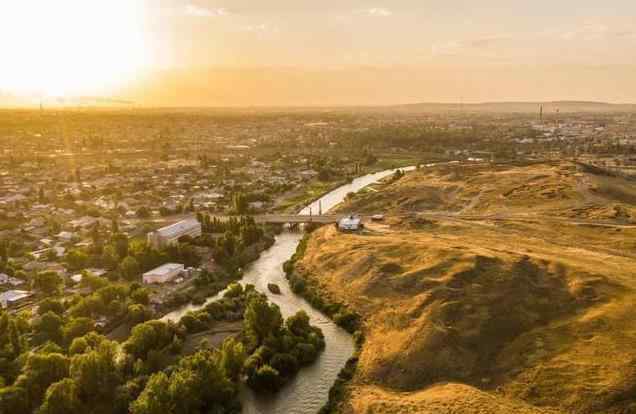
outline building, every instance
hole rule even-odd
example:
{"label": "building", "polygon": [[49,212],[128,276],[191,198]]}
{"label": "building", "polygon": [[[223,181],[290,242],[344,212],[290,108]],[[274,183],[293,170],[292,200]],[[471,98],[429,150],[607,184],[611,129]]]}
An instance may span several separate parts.
{"label": "building", "polygon": [[201,224],[195,219],[187,219],[166,227],[161,228],[154,232],[149,233],[147,237],[148,243],[153,247],[157,249],[162,248],[175,243],[183,236],[197,237],[202,234]]}
{"label": "building", "polygon": [[9,290],[0,294],[0,306],[5,309],[11,306],[14,306],[22,302],[27,299],[32,295],[30,292],[21,290]]}
{"label": "building", "polygon": [[354,231],[358,230],[362,227],[361,220],[359,217],[352,215],[341,218],[338,222],[338,229],[345,231]]}
{"label": "building", "polygon": [[18,286],[25,283],[24,281],[13,277],[11,277],[6,274],[2,273],[0,273],[0,284],[16,286]]}
{"label": "building", "polygon": [[184,265],[180,264],[171,263],[167,263],[159,267],[147,272],[143,274],[143,283],[148,284],[156,284],[165,283],[172,280],[176,278],[184,272]]}

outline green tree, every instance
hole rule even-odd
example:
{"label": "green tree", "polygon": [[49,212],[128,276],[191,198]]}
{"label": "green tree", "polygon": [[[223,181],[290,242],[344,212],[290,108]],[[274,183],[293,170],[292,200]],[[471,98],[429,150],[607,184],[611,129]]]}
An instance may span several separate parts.
{"label": "green tree", "polygon": [[66,262],[71,269],[78,270],[84,268],[88,265],[89,259],[88,255],[82,251],[78,249],[72,249],[66,254],[65,258]]}
{"label": "green tree", "polygon": [[54,272],[46,271],[48,272],[40,272],[34,275],[32,282],[32,287],[36,290],[46,294],[57,294],[63,282],[62,278],[58,274]]}
{"label": "green tree", "polygon": [[42,406],[38,409],[37,414],[80,414],[86,412],[79,397],[78,388],[74,380],[67,378],[53,384],[48,388]]}
{"label": "green tree", "polygon": [[275,391],[279,389],[282,384],[281,378],[279,373],[276,369],[266,364],[259,368],[252,376],[248,378],[248,385],[256,390]]}
{"label": "green tree", "polygon": [[45,298],[38,306],[37,312],[40,316],[50,311],[60,316],[65,312],[65,308],[61,301],[54,299],[49,298]]}
{"label": "green tree", "polygon": [[111,245],[108,245],[104,247],[101,260],[104,267],[109,270],[112,270],[116,268],[119,260],[115,247]]}
{"label": "green tree", "polygon": [[163,371],[152,375],[138,399],[131,405],[131,414],[168,414],[174,412],[170,394],[166,392],[170,386],[170,381],[167,375]]}
{"label": "green tree", "polygon": [[151,212],[150,211],[146,206],[141,206],[136,212],[137,217],[141,219],[146,219],[150,217],[151,216]]}
{"label": "green tree", "polygon": [[131,292],[130,297],[135,303],[143,305],[148,305],[150,301],[150,291],[146,288],[138,288]]}
{"label": "green tree", "polygon": [[31,408],[29,402],[27,394],[25,389],[17,386],[10,386],[6,387],[0,387],[0,413],[5,413],[9,414],[18,413],[28,413]]}
{"label": "green tree", "polygon": [[37,318],[33,324],[34,342],[38,344],[42,344],[48,341],[51,341],[58,344],[62,344],[63,334],[62,328],[64,324],[63,319],[58,315],[50,311]]}
{"label": "green tree", "polygon": [[36,407],[41,401],[48,387],[52,384],[68,376],[69,368],[69,360],[64,355],[58,354],[45,354],[31,353],[28,358],[25,366],[20,375],[16,380],[14,385],[25,390],[26,399],[31,407]]}
{"label": "green tree", "polygon": [[238,381],[244,364],[246,359],[246,352],[242,343],[233,338],[227,338],[223,343],[220,350],[221,356],[220,362],[226,376],[233,381]]}
{"label": "green tree", "polygon": [[135,325],[146,321],[146,320],[150,319],[151,315],[149,310],[145,306],[138,304],[132,304],[128,306],[127,311],[128,318],[131,323]]}
{"label": "green tree", "polygon": [[71,318],[65,325],[63,329],[64,338],[66,343],[70,343],[75,338],[83,336],[95,330],[93,319],[85,317],[80,317],[76,318]]}
{"label": "green tree", "polygon": [[239,192],[239,193],[234,194],[233,201],[234,211],[235,209],[236,214],[245,214],[247,211],[248,207],[248,203],[247,199],[244,194]]}
{"label": "green tree", "polygon": [[75,381],[77,385],[80,398],[85,401],[89,401],[95,399],[102,402],[110,401],[114,396],[115,389],[121,383],[121,375],[115,363],[116,351],[117,347],[115,343],[107,340],[99,344],[98,348],[90,352],[73,356],[70,365],[70,375]]}
{"label": "green tree", "polygon": [[309,321],[309,316],[302,310],[294,315],[288,318],[286,322],[287,327],[293,334],[297,336],[304,337],[310,333],[311,329]]}
{"label": "green tree", "polygon": [[119,257],[122,258],[126,257],[128,255],[129,243],[128,237],[125,234],[118,233],[113,236],[113,243],[116,251]]}
{"label": "green tree", "polygon": [[277,336],[282,326],[282,316],[279,307],[274,304],[269,304],[264,296],[254,295],[250,299],[245,311],[244,318],[244,324],[246,331],[255,334],[257,345],[262,344],[265,339],[270,335]]}
{"label": "green tree", "polygon": [[155,350],[161,350],[170,345],[176,332],[173,325],[157,320],[153,320],[138,325],[133,328],[130,336],[123,346],[124,350],[136,359],[145,359],[150,351]]}
{"label": "green tree", "polygon": [[139,263],[135,258],[131,256],[126,256],[120,265],[120,269],[122,276],[126,279],[130,281],[134,281],[139,277],[141,270]]}

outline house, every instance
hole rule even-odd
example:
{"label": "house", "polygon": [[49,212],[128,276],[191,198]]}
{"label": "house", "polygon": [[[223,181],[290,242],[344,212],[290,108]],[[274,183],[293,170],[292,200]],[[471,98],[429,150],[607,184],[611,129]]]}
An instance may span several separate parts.
{"label": "house", "polygon": [[17,286],[21,285],[25,283],[23,280],[17,278],[11,277],[9,275],[2,273],[0,273],[0,284],[8,285]]}
{"label": "house", "polygon": [[345,231],[356,231],[362,227],[361,220],[358,216],[351,215],[341,218],[338,222],[338,229]]}
{"label": "house", "polygon": [[21,290],[9,290],[0,294],[0,306],[5,309],[11,306],[14,306],[24,301],[29,298],[32,294],[30,292]]}
{"label": "house", "polygon": [[148,243],[153,247],[157,249],[177,243],[179,239],[184,236],[197,237],[202,234],[202,228],[200,223],[195,219],[187,219],[171,225],[161,228],[154,232],[149,233],[147,236]]}
{"label": "house", "polygon": [[74,234],[70,232],[64,231],[63,231],[56,235],[61,240],[65,242],[71,241],[74,236]]}
{"label": "house", "polygon": [[176,278],[183,273],[184,269],[184,265],[182,264],[168,263],[149,271],[143,274],[143,283],[150,284],[165,283],[172,280]]}

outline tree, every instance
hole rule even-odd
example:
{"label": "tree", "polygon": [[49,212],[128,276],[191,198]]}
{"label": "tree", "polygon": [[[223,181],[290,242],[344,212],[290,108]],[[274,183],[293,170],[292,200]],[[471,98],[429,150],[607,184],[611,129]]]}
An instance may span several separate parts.
{"label": "tree", "polygon": [[162,414],[173,413],[172,404],[170,396],[166,391],[170,386],[170,381],[167,375],[163,371],[152,375],[138,399],[131,405],[131,414]]}
{"label": "tree", "polygon": [[134,281],[139,277],[141,270],[140,266],[138,262],[134,257],[130,256],[126,256],[120,265],[120,269],[122,276],[126,279],[130,281]]}
{"label": "tree", "polygon": [[62,330],[63,322],[62,317],[50,311],[35,320],[33,325],[34,341],[39,344],[42,344],[48,341],[51,341],[58,344],[62,344],[63,334]]}
{"label": "tree", "polygon": [[289,377],[296,373],[299,368],[299,364],[297,358],[292,355],[288,353],[277,353],[271,358],[270,365],[280,373],[284,377]]}
{"label": "tree", "polygon": [[88,288],[92,291],[96,291],[109,285],[108,280],[98,276],[94,275],[87,271],[82,271],[82,278],[80,284],[81,287]]}
{"label": "tree", "polygon": [[143,305],[148,305],[150,301],[150,291],[146,288],[138,288],[131,292],[130,297],[135,303]]}
{"label": "tree", "polygon": [[102,263],[105,268],[109,270],[112,270],[116,268],[118,263],[118,257],[117,252],[114,246],[110,245],[106,245],[103,250],[102,255]]}
{"label": "tree", "polygon": [[311,332],[311,328],[309,322],[309,316],[302,309],[294,315],[288,318],[286,322],[286,326],[293,334],[297,336],[304,337]]}
{"label": "tree", "polygon": [[84,268],[88,265],[89,258],[87,254],[82,251],[78,249],[74,249],[69,251],[66,255],[65,259],[67,263],[71,269],[78,270]]}
{"label": "tree", "polygon": [[122,258],[126,257],[128,255],[129,243],[128,237],[125,234],[118,233],[113,236],[113,243],[116,251],[119,257]]}
{"label": "tree", "polygon": [[85,412],[78,394],[78,388],[74,380],[67,378],[51,385],[47,391],[42,405],[37,412],[37,414],[80,414]]}
{"label": "tree", "polygon": [[281,378],[279,373],[277,370],[266,364],[258,369],[254,374],[248,378],[248,385],[256,390],[275,391],[279,389],[282,384]]}
{"label": "tree", "polygon": [[145,306],[138,304],[130,304],[127,309],[128,318],[131,323],[135,325],[146,321],[151,318],[151,313]]}
{"label": "tree", "polygon": [[65,308],[61,301],[54,299],[49,298],[45,298],[39,305],[37,311],[38,315],[42,315],[50,311],[56,314],[61,316],[64,312]]}
{"label": "tree", "polygon": [[97,349],[90,352],[73,356],[70,365],[70,375],[75,381],[77,385],[80,398],[85,401],[89,401],[93,399],[103,402],[110,401],[114,396],[115,389],[121,383],[121,375],[115,363],[116,351],[117,346],[111,341],[105,340],[100,343]]}
{"label": "tree", "polygon": [[176,332],[173,325],[157,320],[153,320],[138,325],[133,328],[130,336],[123,346],[124,350],[136,359],[145,359],[150,351],[155,350],[161,350],[170,345]]}
{"label": "tree", "polygon": [[221,347],[221,365],[226,376],[233,381],[237,381],[239,378],[246,359],[246,353],[242,343],[233,338],[227,338],[223,343]]}
{"label": "tree", "polygon": [[136,216],[141,219],[146,219],[150,217],[151,216],[151,212],[150,211],[146,206],[141,206],[136,212]]}
{"label": "tree", "polygon": [[234,195],[233,200],[234,209],[237,214],[245,214],[247,211],[248,207],[248,203],[246,198],[244,194],[239,192]]}
{"label": "tree", "polygon": [[112,233],[115,234],[119,233],[119,226],[118,222],[116,218],[114,218],[113,220],[112,218],[111,229]]}
{"label": "tree", "polygon": [[42,272],[35,274],[32,281],[32,288],[46,294],[57,294],[63,282],[61,277],[57,273],[48,271],[49,272]]}
{"label": "tree", "polygon": [[280,330],[282,325],[282,316],[279,307],[274,304],[269,304],[265,298],[259,295],[250,296],[249,302],[246,308],[244,316],[244,324],[247,332],[253,333],[256,337],[257,346],[261,344],[270,335],[276,336]]}
{"label": "tree", "polygon": [[15,386],[10,386],[6,387],[0,387],[0,413],[28,413],[30,409],[29,404],[28,397],[25,390],[23,388]]}
{"label": "tree", "polygon": [[39,404],[47,389],[50,385],[68,376],[69,368],[69,360],[64,355],[58,354],[45,354],[31,353],[29,356],[20,376],[16,380],[14,385],[25,390],[26,399],[33,408]]}
{"label": "tree", "polygon": [[64,336],[66,343],[70,343],[75,338],[83,336],[90,332],[94,331],[95,327],[93,320],[91,318],[83,317],[79,317],[77,318],[71,318],[66,324],[63,329]]}

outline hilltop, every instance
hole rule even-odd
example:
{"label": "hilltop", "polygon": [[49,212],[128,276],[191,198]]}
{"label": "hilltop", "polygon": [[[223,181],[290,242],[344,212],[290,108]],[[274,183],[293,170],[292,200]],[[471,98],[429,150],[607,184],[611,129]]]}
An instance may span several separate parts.
{"label": "hilltop", "polygon": [[331,302],[343,303],[361,316],[365,341],[360,354],[358,366],[340,411],[348,413],[510,413],[624,413],[636,409],[633,400],[636,390],[636,326],[632,323],[636,304],[636,266],[635,185],[621,178],[593,174],[574,164],[565,162],[519,166],[440,166],[423,169],[355,195],[339,208],[343,211],[387,214],[386,223],[371,225],[361,234],[341,234],[332,226],[314,232],[296,269]]}

